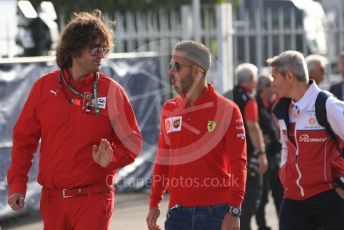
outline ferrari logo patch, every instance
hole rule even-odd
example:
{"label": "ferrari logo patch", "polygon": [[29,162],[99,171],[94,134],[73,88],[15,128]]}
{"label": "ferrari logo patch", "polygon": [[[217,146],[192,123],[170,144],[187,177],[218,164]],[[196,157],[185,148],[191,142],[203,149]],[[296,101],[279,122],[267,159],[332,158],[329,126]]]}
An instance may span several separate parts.
{"label": "ferrari logo patch", "polygon": [[216,126],[216,122],[214,121],[208,121],[207,127],[208,131],[208,132],[212,132],[215,128]]}

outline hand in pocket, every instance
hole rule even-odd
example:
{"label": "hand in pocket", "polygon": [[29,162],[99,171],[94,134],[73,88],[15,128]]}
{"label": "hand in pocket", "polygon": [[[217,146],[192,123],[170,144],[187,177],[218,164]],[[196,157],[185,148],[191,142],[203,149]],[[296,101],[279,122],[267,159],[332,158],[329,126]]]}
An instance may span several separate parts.
{"label": "hand in pocket", "polygon": [[341,188],[337,186],[336,188],[335,186],[335,190],[340,197],[344,200],[344,189]]}

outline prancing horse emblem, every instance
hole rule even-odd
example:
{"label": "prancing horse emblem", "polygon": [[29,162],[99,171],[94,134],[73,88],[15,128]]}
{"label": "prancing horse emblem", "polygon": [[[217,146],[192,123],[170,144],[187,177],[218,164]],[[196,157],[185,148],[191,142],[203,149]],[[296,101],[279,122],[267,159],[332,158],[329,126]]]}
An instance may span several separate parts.
{"label": "prancing horse emblem", "polygon": [[207,127],[208,131],[208,132],[212,132],[215,128],[216,126],[216,122],[214,121],[208,121]]}

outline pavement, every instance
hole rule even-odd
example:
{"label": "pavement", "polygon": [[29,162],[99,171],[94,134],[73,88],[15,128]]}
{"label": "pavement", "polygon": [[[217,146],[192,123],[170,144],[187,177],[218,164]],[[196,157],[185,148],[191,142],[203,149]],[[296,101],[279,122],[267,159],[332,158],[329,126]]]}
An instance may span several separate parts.
{"label": "pavement", "polygon": [[[130,193],[128,194],[117,194],[115,202],[115,210],[110,227],[110,230],[140,230],[147,229],[145,221],[148,210],[148,202],[149,194],[145,193]],[[33,212],[23,216],[15,218],[16,219],[6,221],[0,226],[0,230],[34,230],[43,229],[43,223],[40,216],[38,212]],[[272,199],[270,196],[269,202],[266,208],[266,212],[267,222],[270,227],[274,230],[278,230],[278,219],[274,208],[272,203]],[[158,222],[163,229],[167,209],[168,201],[168,196],[165,197],[161,204],[161,215]],[[251,225],[253,230],[257,230],[258,228],[253,217]]]}

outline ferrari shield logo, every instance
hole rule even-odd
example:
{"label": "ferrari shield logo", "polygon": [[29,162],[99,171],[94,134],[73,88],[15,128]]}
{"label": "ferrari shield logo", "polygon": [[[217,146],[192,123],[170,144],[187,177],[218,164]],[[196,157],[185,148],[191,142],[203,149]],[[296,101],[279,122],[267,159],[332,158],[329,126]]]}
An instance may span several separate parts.
{"label": "ferrari shield logo", "polygon": [[216,122],[214,121],[208,121],[207,127],[208,131],[208,132],[212,132],[215,128],[216,126]]}

